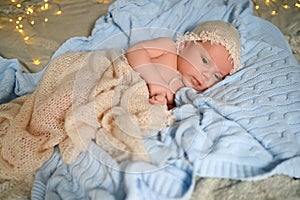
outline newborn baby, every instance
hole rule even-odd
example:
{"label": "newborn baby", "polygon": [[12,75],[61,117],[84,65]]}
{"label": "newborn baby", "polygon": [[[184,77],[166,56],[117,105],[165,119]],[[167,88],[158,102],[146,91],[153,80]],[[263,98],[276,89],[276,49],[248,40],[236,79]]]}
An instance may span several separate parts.
{"label": "newborn baby", "polygon": [[126,58],[135,71],[139,72],[141,76],[147,83],[150,95],[150,103],[157,103],[162,105],[166,105],[170,108],[174,106],[174,95],[181,87],[190,87],[198,91],[202,91],[206,89],[221,80],[227,75],[235,72],[240,69],[240,60],[241,48],[239,36],[237,29],[232,25],[223,21],[210,21],[199,25],[191,32],[177,38],[177,41],[175,42],[169,38],[162,37],[151,40],[142,41],[130,47],[126,53]]}

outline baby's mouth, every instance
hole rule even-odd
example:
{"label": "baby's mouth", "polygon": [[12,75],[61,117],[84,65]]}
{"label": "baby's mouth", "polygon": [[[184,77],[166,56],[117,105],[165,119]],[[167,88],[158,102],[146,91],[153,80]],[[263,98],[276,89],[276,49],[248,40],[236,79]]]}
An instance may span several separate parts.
{"label": "baby's mouth", "polygon": [[193,85],[196,86],[201,86],[201,82],[193,76],[191,80]]}

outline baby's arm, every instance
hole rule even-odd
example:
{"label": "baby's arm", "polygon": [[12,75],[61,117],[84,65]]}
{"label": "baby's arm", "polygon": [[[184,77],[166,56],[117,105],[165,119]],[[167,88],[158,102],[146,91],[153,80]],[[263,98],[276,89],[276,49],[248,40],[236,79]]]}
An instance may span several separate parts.
{"label": "baby's arm", "polygon": [[[176,73],[177,69],[177,62],[176,47],[174,41],[169,38],[155,38],[157,39],[142,41],[130,47],[126,53],[126,56],[129,63],[136,71],[140,72],[142,77],[146,80],[147,83],[151,83],[157,81],[162,84],[163,83],[168,83],[168,77],[164,77],[167,75],[172,73],[170,72]],[[171,73],[165,73],[162,75],[161,71],[167,71],[167,70]],[[162,80],[158,81],[160,77]],[[154,73],[147,73],[152,72]]]}
{"label": "baby's arm", "polygon": [[[167,57],[173,59],[177,56],[176,53],[176,49],[175,42],[169,38],[163,37],[159,38],[158,38],[150,40],[141,41],[130,47],[126,53],[127,58],[134,63],[141,64],[139,63],[144,63],[151,60],[160,59],[164,56],[169,56]],[[170,62],[170,60],[166,61],[163,61],[171,67],[175,67],[175,69],[177,69],[177,65],[173,66],[177,63]],[[137,54],[144,57],[139,58],[135,57],[136,55]],[[137,65],[133,65],[134,68]]]}
{"label": "baby's arm", "polygon": [[[150,91],[150,95],[152,99],[151,103],[167,104],[162,102],[162,95],[168,103],[168,104],[173,103],[174,96],[168,87],[168,83],[173,77],[177,75],[177,62],[176,47],[174,41],[168,38],[158,38],[151,40],[143,41],[136,44],[129,48],[126,54],[127,59],[129,63],[136,71],[140,73],[142,77],[147,83]],[[152,98],[158,97],[156,103]]]}

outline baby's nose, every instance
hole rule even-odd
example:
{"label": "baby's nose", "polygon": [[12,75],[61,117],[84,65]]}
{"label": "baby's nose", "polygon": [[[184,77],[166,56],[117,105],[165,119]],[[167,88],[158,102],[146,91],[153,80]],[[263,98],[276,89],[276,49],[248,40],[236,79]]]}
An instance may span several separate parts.
{"label": "baby's nose", "polygon": [[214,73],[213,73],[209,71],[205,71],[201,73],[203,82],[203,84],[207,86],[208,87],[209,87],[217,82],[214,76]]}
{"label": "baby's nose", "polygon": [[207,71],[203,71],[201,74],[204,81],[207,82],[212,78],[212,76],[211,72]]}

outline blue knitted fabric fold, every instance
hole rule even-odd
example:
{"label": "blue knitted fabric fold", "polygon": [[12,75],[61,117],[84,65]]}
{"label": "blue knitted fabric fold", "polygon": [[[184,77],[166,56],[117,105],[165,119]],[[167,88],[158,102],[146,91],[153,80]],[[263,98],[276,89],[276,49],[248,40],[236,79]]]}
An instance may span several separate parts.
{"label": "blue knitted fabric fold", "polygon": [[[176,95],[177,108],[173,111],[176,116],[176,123],[144,141],[154,163],[127,161],[119,164],[95,144],[91,144],[89,151],[81,153],[74,163],[67,165],[61,159],[59,152],[55,151],[53,157],[38,170],[32,192],[32,199],[80,199],[100,197],[106,199],[189,199],[193,190],[195,176],[208,177],[219,177],[243,180],[248,179],[263,179],[275,174],[283,174],[293,177],[300,177],[300,67],[293,55],[286,40],[277,28],[268,22],[253,16],[251,1],[247,0],[176,0],[135,0],[131,1],[117,0],[110,6],[107,15],[98,19],[90,37],[71,38],[60,47],[53,57],[69,52],[101,50],[112,48],[125,50],[135,42],[162,36],[173,38],[177,35],[193,29],[197,24],[209,20],[221,19],[229,22],[236,26],[240,34],[242,46],[242,70],[228,77],[204,92],[199,93],[189,88],[182,88]],[[1,87],[6,86],[0,92],[1,102],[6,102],[18,96],[33,92],[43,72],[35,74],[24,74],[19,71],[16,60],[1,59],[0,66],[1,73],[0,78]]]}

